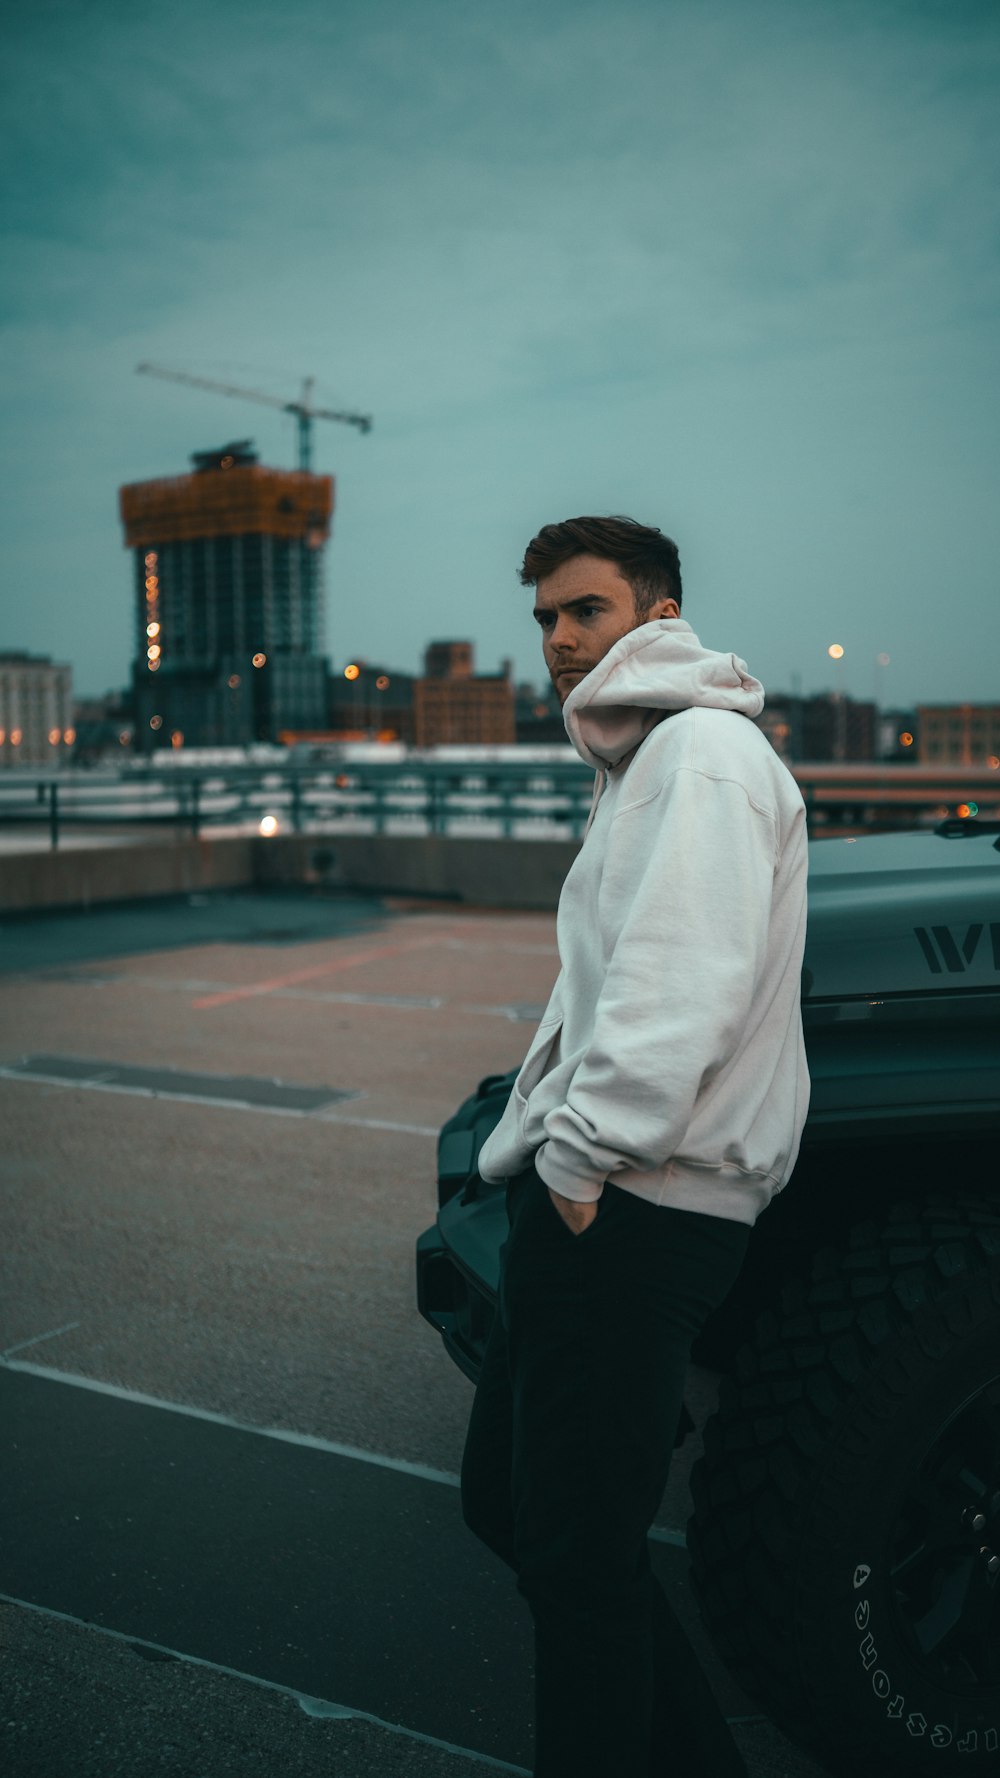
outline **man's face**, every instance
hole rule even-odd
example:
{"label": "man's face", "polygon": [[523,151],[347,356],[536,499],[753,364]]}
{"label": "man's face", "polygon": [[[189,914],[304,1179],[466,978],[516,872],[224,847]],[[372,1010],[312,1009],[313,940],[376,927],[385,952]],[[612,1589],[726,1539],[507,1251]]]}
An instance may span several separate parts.
{"label": "man's face", "polygon": [[562,705],[579,680],[598,664],[615,642],[639,625],[661,617],[680,617],[679,607],[673,598],[661,599],[639,618],[636,613],[632,589],[620,574],[616,562],[584,553],[570,558],[537,584],[534,616],[541,629],[544,660]]}

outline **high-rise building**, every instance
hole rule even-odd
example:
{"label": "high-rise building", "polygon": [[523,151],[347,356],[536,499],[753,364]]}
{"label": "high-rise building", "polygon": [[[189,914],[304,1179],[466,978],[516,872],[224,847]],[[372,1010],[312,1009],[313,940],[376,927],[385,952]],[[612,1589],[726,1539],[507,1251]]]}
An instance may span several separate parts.
{"label": "high-rise building", "polygon": [[192,455],[192,473],[125,485],[118,491],[126,547],[132,551],[136,653],[132,674],[136,749],[144,752],[165,744],[236,745],[256,740],[276,740],[281,731],[322,728],[325,719],[326,665],[323,655],[322,558],[333,511],[333,477],[262,467],[247,440]]}
{"label": "high-rise building", "polygon": [[21,765],[48,766],[68,757],[76,737],[73,721],[71,669],[68,665],[55,663],[47,656],[34,656],[26,652],[0,652],[0,768]]}

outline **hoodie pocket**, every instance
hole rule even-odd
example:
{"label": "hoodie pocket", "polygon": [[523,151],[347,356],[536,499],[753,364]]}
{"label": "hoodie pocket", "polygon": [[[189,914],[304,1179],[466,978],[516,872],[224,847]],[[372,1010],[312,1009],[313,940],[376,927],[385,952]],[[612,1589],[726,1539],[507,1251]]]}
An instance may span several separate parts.
{"label": "hoodie pocket", "polygon": [[540,1024],[537,1030],[514,1083],[513,1094],[519,1113],[519,1127],[523,1131],[528,1099],[546,1072],[552,1052],[561,1031],[563,1021],[561,1015]]}

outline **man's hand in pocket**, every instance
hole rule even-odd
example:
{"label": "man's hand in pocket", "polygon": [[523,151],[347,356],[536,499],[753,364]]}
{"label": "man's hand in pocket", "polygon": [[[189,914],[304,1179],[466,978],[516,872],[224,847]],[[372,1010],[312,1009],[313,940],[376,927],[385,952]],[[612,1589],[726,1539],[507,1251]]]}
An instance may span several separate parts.
{"label": "man's hand in pocket", "polygon": [[547,1189],[552,1202],[560,1216],[574,1234],[582,1233],[596,1219],[599,1200],[588,1202],[582,1202],[568,1198],[549,1187]]}

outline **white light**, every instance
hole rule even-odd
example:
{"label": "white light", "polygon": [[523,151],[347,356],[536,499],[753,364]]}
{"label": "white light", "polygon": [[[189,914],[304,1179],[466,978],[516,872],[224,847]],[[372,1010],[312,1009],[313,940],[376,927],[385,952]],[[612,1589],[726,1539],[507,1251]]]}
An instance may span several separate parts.
{"label": "white light", "polygon": [[261,819],[259,823],[259,833],[264,837],[271,837],[277,833],[279,828],[279,823],[277,817],[272,814],[265,814]]}

